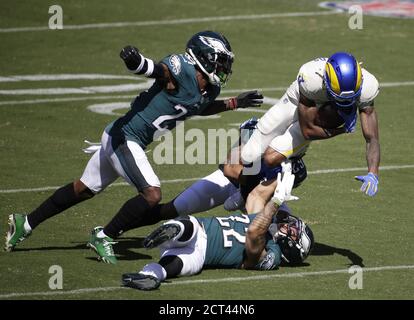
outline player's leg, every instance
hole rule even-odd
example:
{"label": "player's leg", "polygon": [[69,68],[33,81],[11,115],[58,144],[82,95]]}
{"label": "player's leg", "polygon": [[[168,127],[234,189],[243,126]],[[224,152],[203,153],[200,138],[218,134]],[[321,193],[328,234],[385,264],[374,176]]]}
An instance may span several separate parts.
{"label": "player's leg", "polygon": [[276,137],[270,142],[269,146],[266,150],[264,156],[264,160],[266,164],[270,167],[274,167],[279,165],[287,159],[292,158],[299,157],[303,156],[306,152],[311,142],[310,140],[306,140],[303,136],[300,126],[299,121],[294,121],[296,122],[292,123],[284,133],[284,134]]}
{"label": "player's leg", "polygon": [[188,215],[206,211],[223,204],[227,198],[237,190],[237,189],[224,175],[222,171],[219,169],[211,174],[199,180],[192,185],[175,198],[173,203],[179,215]]}
{"label": "player's leg", "polygon": [[91,198],[97,193],[101,191],[116,179],[117,175],[113,170],[106,158],[103,150],[98,150],[91,158],[88,163],[81,178],[58,189],[37,208],[27,215],[18,214],[10,215],[9,220],[9,230],[6,235],[6,242],[5,249],[10,252],[15,245],[23,240],[31,234],[32,230],[44,221],[83,201]]}
{"label": "player's leg", "polygon": [[[152,290],[158,288],[161,282],[168,278],[179,276],[187,276],[199,273],[203,267],[207,242],[206,234],[199,224],[198,220],[191,216],[187,217],[182,217],[167,222],[158,228],[146,238],[146,244],[152,244],[159,243],[161,250],[161,258],[158,263],[152,263],[145,265],[143,269],[138,273],[132,274],[124,274],[122,278],[123,285],[137,289],[144,290]],[[171,233],[167,237],[164,231],[169,227],[173,227],[173,229],[180,231]]]}
{"label": "player's leg", "polygon": [[[123,141],[120,143],[114,142],[108,134],[108,142],[103,144],[108,158],[114,170],[130,184],[136,187],[139,192],[138,195],[126,201],[110,222],[103,228],[94,228],[89,245],[99,244],[104,239],[108,239],[110,244],[113,244],[113,239],[117,238],[123,232],[130,229],[146,216],[147,212],[157,205],[161,198],[160,182],[152,168],[143,150],[136,142],[130,141]],[[107,259],[107,252],[112,253],[112,246],[108,245],[105,250],[95,250],[101,259],[106,262],[112,263],[116,263],[116,259]]]}
{"label": "player's leg", "polygon": [[269,144],[273,139],[275,137],[284,133],[291,123],[295,121],[297,117],[297,105],[291,102],[286,94],[284,94],[281,99],[264,114],[259,120],[257,124],[257,130],[255,130],[249,140],[244,146],[241,153],[241,157],[244,163],[251,163],[259,161]]}
{"label": "player's leg", "polygon": [[155,224],[163,220],[173,219],[178,217],[206,211],[223,204],[228,197],[237,191],[237,188],[226,178],[221,170],[216,170],[215,172],[199,180],[186,189],[174,199],[167,203],[157,205],[147,211],[122,231],[125,231],[140,227]]}

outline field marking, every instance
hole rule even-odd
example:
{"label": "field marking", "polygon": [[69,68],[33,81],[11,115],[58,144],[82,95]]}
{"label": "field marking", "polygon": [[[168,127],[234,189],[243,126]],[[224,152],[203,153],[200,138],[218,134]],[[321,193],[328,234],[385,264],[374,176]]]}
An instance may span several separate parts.
{"label": "field marking", "polygon": [[[93,24],[63,25],[63,29],[56,32],[61,32],[67,30],[101,29],[108,28],[137,27],[172,25],[199,23],[218,21],[247,20],[266,19],[291,17],[295,17],[318,16],[325,15],[344,14],[340,9],[336,11],[326,11],[304,12],[297,12],[277,13],[263,14],[241,15],[207,17],[201,17],[181,19],[161,20],[146,21],[126,22],[98,23]],[[0,28],[0,33],[26,32],[41,31],[50,31],[49,26],[39,26],[37,27],[27,27],[5,28]]]}
{"label": "field marking", "polygon": [[[100,90],[108,93],[115,92],[136,91],[142,89],[148,89],[142,84],[126,84],[119,86],[102,86],[106,88],[100,88],[99,86],[78,88],[52,88],[30,89],[1,90],[3,95],[10,93],[11,95],[28,94],[40,94],[35,92],[42,92],[41,94],[47,94],[47,92],[52,95],[58,94],[53,90],[59,90],[59,94],[79,93],[82,94],[94,94]],[[62,98],[32,99],[26,100],[18,100],[0,101],[0,105],[8,105],[13,106],[17,105],[40,104],[62,102],[97,100],[103,100],[115,98],[120,99],[131,99],[135,97],[135,95],[121,95],[113,96],[108,95],[104,96],[84,97]],[[233,89],[222,90],[221,94],[239,93],[245,91],[257,90],[265,92],[272,91],[283,91],[287,89],[287,87],[266,87],[264,88],[255,88]],[[407,81],[405,82],[388,82],[380,83],[380,88],[391,88],[401,86],[414,86],[414,81]],[[21,76],[25,78],[29,76]]]}
{"label": "field marking", "polygon": [[[278,278],[300,278],[310,276],[324,276],[336,274],[348,274],[350,269],[339,269],[337,270],[331,270],[308,272],[299,272],[280,274],[266,274],[257,276],[235,277],[212,279],[188,280],[181,280],[163,283],[162,286],[188,285],[191,284],[202,284],[215,283],[232,282],[249,281],[266,280]],[[89,293],[113,291],[116,290],[131,290],[131,289],[119,286],[117,287],[106,287],[86,288],[63,291],[60,290],[36,292],[28,292],[0,294],[0,299],[35,296],[54,296],[69,295]],[[395,271],[404,270],[409,270],[414,269],[414,265],[400,265],[398,266],[386,266],[362,268],[363,272]]]}
{"label": "field marking", "polygon": [[[13,193],[34,192],[38,192],[56,190],[62,186],[47,186],[45,187],[30,188],[12,189],[0,189],[0,194]],[[365,167],[356,167],[354,168],[346,168],[328,169],[316,170],[306,172],[310,175],[337,173],[347,172],[362,171],[368,169]],[[166,184],[186,182],[196,181],[201,179],[204,177],[197,177],[193,178],[189,178],[166,180],[161,180],[161,184]],[[414,165],[391,165],[389,166],[381,166],[380,171],[392,170],[409,169],[414,168]],[[117,183],[113,183],[108,187],[128,186],[129,184],[125,182],[121,182]]]}
{"label": "field marking", "polygon": [[24,75],[4,76],[0,76],[0,82],[9,82],[32,81],[54,81],[77,80],[95,80],[120,79],[137,80],[141,80],[145,78],[134,75],[134,76],[117,75],[105,74],[37,74],[35,75]]}

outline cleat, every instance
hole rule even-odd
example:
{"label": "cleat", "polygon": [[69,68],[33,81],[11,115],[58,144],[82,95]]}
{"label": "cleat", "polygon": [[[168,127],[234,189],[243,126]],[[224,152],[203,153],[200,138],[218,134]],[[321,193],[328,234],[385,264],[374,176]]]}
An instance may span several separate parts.
{"label": "cleat", "polygon": [[8,252],[12,251],[16,245],[24,240],[29,236],[30,236],[31,232],[26,232],[25,227],[24,229],[24,224],[26,220],[26,215],[22,214],[13,214],[9,216],[8,223],[9,229],[6,233],[4,250]]}
{"label": "cleat", "polygon": [[179,225],[171,223],[167,223],[162,225],[155,230],[148,236],[144,240],[143,244],[145,248],[150,249],[158,246],[167,241],[172,239],[180,233],[181,229]]}
{"label": "cleat", "polygon": [[91,240],[87,243],[87,247],[91,248],[97,253],[98,257],[98,261],[102,261],[109,264],[117,264],[117,259],[114,253],[112,245],[118,243],[113,241],[113,239],[109,237],[101,238],[97,237],[97,235],[104,227],[95,227],[91,233]]}
{"label": "cleat", "polygon": [[130,273],[128,274],[123,274],[122,277],[122,284],[123,286],[132,288],[140,290],[154,290],[160,287],[161,281],[157,278],[151,275],[144,274],[140,273]]}

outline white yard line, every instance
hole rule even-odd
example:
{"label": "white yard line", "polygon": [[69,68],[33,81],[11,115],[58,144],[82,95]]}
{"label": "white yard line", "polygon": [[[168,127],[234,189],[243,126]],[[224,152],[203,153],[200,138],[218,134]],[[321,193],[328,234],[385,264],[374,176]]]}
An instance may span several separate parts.
{"label": "white yard line", "polygon": [[[73,88],[48,88],[26,89],[22,89],[0,90],[0,95],[14,95],[18,96],[31,95],[51,95],[74,94],[87,94],[106,93],[129,92],[133,91],[136,92],[140,90],[149,88],[152,82],[152,80],[145,81],[147,82],[107,86],[97,86]],[[126,95],[108,96],[77,97],[69,98],[55,98],[37,99],[0,101],[0,105],[22,105],[39,104],[76,101],[101,100],[116,98],[123,99],[132,99],[135,95]],[[286,90],[286,87],[269,87],[265,88],[252,88],[232,89],[222,90],[221,94],[228,94],[239,93],[244,91],[257,90],[264,92],[274,91],[278,92]],[[402,86],[414,86],[414,81],[407,81],[405,82],[387,82],[379,84],[381,88],[390,88]],[[10,76],[8,77],[1,77],[4,78],[13,78],[17,76]],[[102,77],[96,79],[106,79]],[[30,77],[28,76],[20,76],[23,77]]]}
{"label": "white yard line", "polygon": [[67,30],[101,29],[108,28],[139,27],[188,24],[218,21],[249,20],[297,17],[316,16],[341,14],[341,11],[318,11],[314,12],[299,12],[277,13],[264,14],[242,15],[223,16],[205,17],[199,17],[183,19],[162,20],[146,21],[124,22],[101,23],[89,24],[69,25],[63,24],[63,30],[50,30],[47,26],[29,27],[5,28],[0,28],[0,33],[47,31],[61,32]]}
{"label": "white yard line", "polygon": [[[36,192],[49,191],[58,189],[61,186],[47,186],[43,187],[30,188],[8,189],[0,189],[0,194],[13,193]],[[348,172],[365,171],[367,167],[357,167],[353,168],[345,168],[329,169],[310,171],[307,173],[310,175],[337,173]],[[381,166],[379,171],[407,169],[411,169],[414,168],[414,165],[391,165],[389,166]],[[166,184],[186,182],[196,181],[203,178],[201,177],[197,177],[193,178],[189,178],[166,180],[161,180],[161,184]],[[114,183],[109,187],[128,186],[128,183],[124,182],[120,182],[118,183]]]}
{"label": "white yard line", "polygon": [[[165,283],[161,286],[170,286],[198,284],[221,283],[247,281],[256,281],[286,278],[301,278],[309,276],[327,276],[337,274],[348,274],[350,269],[339,269],[337,270],[329,270],[309,272],[303,272],[281,273],[269,272],[262,275],[255,276],[235,277],[209,279],[179,280]],[[118,286],[114,287],[104,287],[86,288],[63,291],[60,290],[35,292],[17,292],[2,294],[0,294],[0,299],[36,296],[49,296],[76,295],[88,293],[105,292],[119,290],[131,290],[131,289]],[[369,272],[394,271],[409,270],[414,269],[414,265],[400,265],[398,266],[383,266],[362,268],[364,273]]]}

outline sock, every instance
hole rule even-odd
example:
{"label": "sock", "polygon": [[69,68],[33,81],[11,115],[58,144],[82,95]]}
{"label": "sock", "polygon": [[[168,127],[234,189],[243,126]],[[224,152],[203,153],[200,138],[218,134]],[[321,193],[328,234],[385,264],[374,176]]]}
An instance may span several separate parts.
{"label": "sock", "polygon": [[161,216],[161,211],[164,205],[165,204],[157,204],[156,206],[142,213],[140,217],[139,217],[126,228],[123,230],[124,232],[133,229],[149,225],[153,225],[165,219]]}
{"label": "sock", "polygon": [[107,236],[102,229],[96,236],[99,238],[106,238]]}
{"label": "sock", "polygon": [[26,233],[30,233],[32,231],[32,227],[30,225],[28,221],[28,218],[26,217],[24,225],[24,229]]}
{"label": "sock", "polygon": [[90,198],[94,195],[88,188],[83,195],[78,196],[75,194],[73,182],[67,185],[56,190],[53,195],[46,200],[36,209],[27,216],[28,222],[32,229],[36,228],[40,223],[69,208],[85,200]]}
{"label": "sock", "polygon": [[103,231],[106,235],[114,239],[118,237],[122,233],[135,227],[140,226],[143,217],[148,217],[151,210],[150,206],[144,197],[140,195],[135,197],[128,200],[121,208],[118,212],[113,218],[108,225],[106,225]]}
{"label": "sock", "polygon": [[156,263],[150,263],[146,265],[145,265],[141,271],[139,273],[153,276],[157,278],[161,281],[165,280],[167,277],[167,273],[166,271],[160,264]]}
{"label": "sock", "polygon": [[171,255],[173,256],[165,256],[160,259],[159,263],[163,268],[166,272],[166,274],[167,278],[171,278],[180,275],[181,272],[183,267],[183,263],[182,259],[177,256]]}

